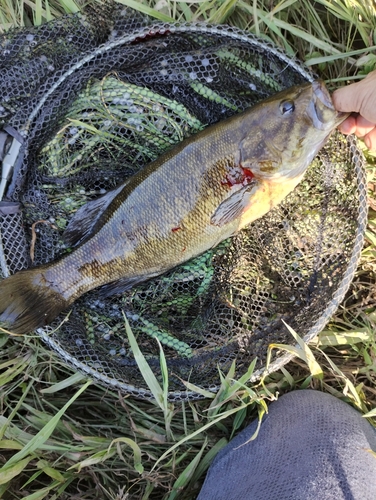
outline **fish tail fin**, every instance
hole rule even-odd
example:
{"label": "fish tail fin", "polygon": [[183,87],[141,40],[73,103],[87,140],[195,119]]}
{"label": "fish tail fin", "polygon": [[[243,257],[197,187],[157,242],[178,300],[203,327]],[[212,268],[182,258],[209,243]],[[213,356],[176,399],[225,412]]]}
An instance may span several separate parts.
{"label": "fish tail fin", "polygon": [[32,332],[39,327],[44,326],[52,321],[56,316],[71,304],[66,299],[50,286],[45,281],[41,272],[41,266],[39,268],[21,271],[5,279],[0,282],[0,324],[5,328],[16,334],[24,334]]}

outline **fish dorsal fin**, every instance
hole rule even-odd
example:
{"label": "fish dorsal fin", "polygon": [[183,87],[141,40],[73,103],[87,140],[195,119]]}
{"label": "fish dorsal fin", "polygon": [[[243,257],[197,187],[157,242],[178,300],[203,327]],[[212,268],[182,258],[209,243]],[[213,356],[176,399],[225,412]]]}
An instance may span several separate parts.
{"label": "fish dorsal fin", "polygon": [[257,180],[252,180],[252,182],[235,191],[218,206],[211,218],[211,224],[221,227],[230,222],[231,222],[240,217],[249,206],[253,195],[258,188],[258,184]]}
{"label": "fish dorsal fin", "polygon": [[110,204],[115,197],[121,192],[125,184],[123,184],[94,200],[90,201],[78,209],[70,221],[63,235],[64,243],[70,246],[75,246],[84,241],[90,236],[96,224],[100,217]]}

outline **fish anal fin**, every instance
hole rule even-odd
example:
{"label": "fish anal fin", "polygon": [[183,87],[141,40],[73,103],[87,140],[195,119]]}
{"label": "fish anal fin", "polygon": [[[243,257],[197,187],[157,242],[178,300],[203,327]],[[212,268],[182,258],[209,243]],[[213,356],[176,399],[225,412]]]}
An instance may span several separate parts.
{"label": "fish anal fin", "polygon": [[70,221],[63,235],[63,239],[66,244],[70,246],[74,246],[86,240],[90,235],[100,217],[113,200],[120,192],[124,188],[124,183],[122,185],[98,198],[87,203],[78,209]]}
{"label": "fish anal fin", "polygon": [[136,285],[144,281],[143,277],[136,277],[134,278],[121,278],[112,282],[102,286],[99,290],[99,294],[101,298],[105,298],[114,295],[118,295],[127,291],[132,288]]}
{"label": "fish anal fin", "polygon": [[211,218],[211,224],[221,227],[228,223],[232,222],[240,217],[249,207],[252,202],[252,198],[258,188],[258,183],[256,180],[252,180],[252,182],[235,191],[218,206]]}

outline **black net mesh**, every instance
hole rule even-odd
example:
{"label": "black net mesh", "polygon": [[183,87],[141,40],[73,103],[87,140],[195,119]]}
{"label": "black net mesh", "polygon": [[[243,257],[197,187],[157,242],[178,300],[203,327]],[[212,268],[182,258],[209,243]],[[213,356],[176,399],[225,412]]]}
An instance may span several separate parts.
{"label": "black net mesh", "polygon": [[[65,252],[61,235],[78,207],[109,190],[182,139],[227,116],[232,115],[278,91],[314,78],[304,67],[263,40],[230,27],[199,24],[162,24],[126,9],[110,7],[105,11],[66,17],[39,27],[12,31],[0,37],[0,119],[24,138],[0,213],[1,231],[1,263],[3,276],[31,265],[48,262]],[[214,249],[177,268],[122,295],[103,299],[98,291],[90,292],[75,303],[68,320],[55,332],[64,315],[38,333],[67,362],[100,381],[142,397],[150,397],[127,340],[123,314],[127,316],[138,343],[157,377],[161,379],[157,337],[164,346],[170,374],[170,399],[198,398],[198,394],[185,389],[181,379],[215,391],[219,383],[218,367],[225,373],[236,358],[236,375],[240,376],[257,356],[257,377],[265,367],[267,348],[271,342],[292,343],[292,339],[282,319],[308,340],[320,331],[340,303],[355,272],[366,221],[366,195],[362,156],[354,139],[335,133],[308,169],[304,182],[275,210]],[[270,369],[283,365],[288,358],[277,352]]]}

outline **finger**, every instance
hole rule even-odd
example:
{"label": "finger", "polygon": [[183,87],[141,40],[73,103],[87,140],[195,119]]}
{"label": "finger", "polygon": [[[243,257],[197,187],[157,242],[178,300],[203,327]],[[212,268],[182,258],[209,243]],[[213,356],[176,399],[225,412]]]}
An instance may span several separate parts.
{"label": "finger", "polygon": [[359,93],[358,88],[361,81],[353,84],[340,88],[334,91],[332,95],[332,99],[334,106],[338,111],[347,112],[359,112],[360,103],[358,103],[358,97]]}
{"label": "finger", "polygon": [[364,140],[365,143],[368,149],[372,151],[376,152],[376,128],[375,128],[367,134],[365,135]]}
{"label": "finger", "polygon": [[356,119],[354,116],[350,115],[345,121],[340,124],[338,128],[342,133],[347,134],[345,135],[355,133],[356,127]]}
{"label": "finger", "polygon": [[369,121],[365,118],[363,116],[359,115],[359,116],[355,118],[355,122],[356,128],[354,132],[358,137],[363,137],[375,128],[375,123],[373,123]]}

